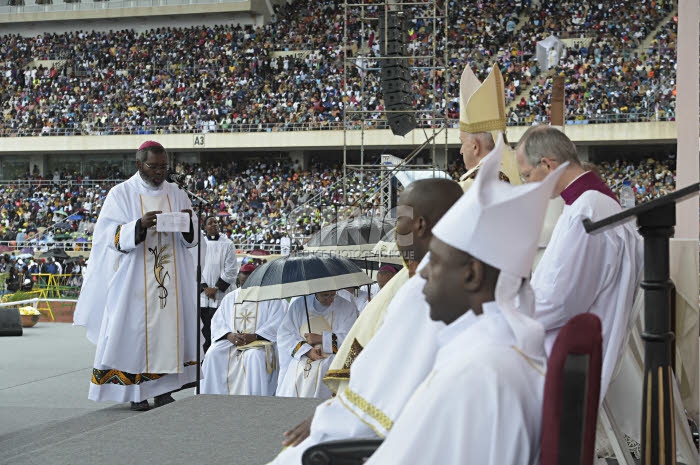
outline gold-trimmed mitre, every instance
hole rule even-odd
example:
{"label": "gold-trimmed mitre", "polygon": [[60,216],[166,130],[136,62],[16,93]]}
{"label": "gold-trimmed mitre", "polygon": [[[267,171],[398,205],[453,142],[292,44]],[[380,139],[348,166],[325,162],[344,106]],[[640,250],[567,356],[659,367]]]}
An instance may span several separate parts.
{"label": "gold-trimmed mitre", "polygon": [[[468,64],[465,68],[460,79],[460,131],[472,134],[490,132],[495,142],[500,134],[506,135],[505,95],[504,90],[504,81],[498,65],[494,64],[489,74],[483,83],[479,81]],[[521,185],[515,154],[506,143],[501,164],[501,173],[513,185]],[[468,188],[479,169],[480,164],[459,178],[464,191]]]}
{"label": "gold-trimmed mitre", "polygon": [[498,66],[494,64],[491,71],[485,80],[481,84],[471,69],[470,65],[466,66],[462,74],[460,82],[460,130],[469,133],[491,132],[497,131],[505,134],[506,126],[506,121],[504,95],[504,81]]}

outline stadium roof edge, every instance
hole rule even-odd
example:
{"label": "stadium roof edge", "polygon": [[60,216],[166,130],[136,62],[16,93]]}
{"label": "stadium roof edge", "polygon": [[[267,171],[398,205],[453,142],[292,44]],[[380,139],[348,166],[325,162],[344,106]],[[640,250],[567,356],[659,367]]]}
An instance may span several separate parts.
{"label": "stadium roof edge", "polygon": [[[218,0],[183,0],[171,5],[151,6],[154,2],[147,0],[137,0],[133,2],[93,2],[59,3],[43,5],[31,5],[15,7],[4,6],[0,7],[0,23],[12,28],[8,33],[13,33],[16,28],[24,24],[30,24],[50,22],[65,22],[70,25],[72,29],[89,28],[89,22],[102,20],[119,21],[119,28],[129,28],[127,23],[131,20],[136,21],[140,18],[171,17],[186,16],[190,22],[194,21],[193,16],[220,15],[228,13],[235,14],[251,13],[261,17],[266,22],[272,14],[270,3],[265,0]],[[126,4],[138,6],[126,7],[119,7]],[[80,23],[88,23],[81,26]],[[143,2],[143,6],[138,5]]]}

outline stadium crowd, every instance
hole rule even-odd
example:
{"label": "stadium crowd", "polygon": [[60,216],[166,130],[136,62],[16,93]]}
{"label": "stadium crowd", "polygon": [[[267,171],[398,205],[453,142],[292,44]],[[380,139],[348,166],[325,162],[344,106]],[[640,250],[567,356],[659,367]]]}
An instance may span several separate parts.
{"label": "stadium crowd", "polygon": [[[303,171],[287,160],[270,161],[231,162],[205,165],[178,163],[174,169],[185,176],[187,187],[210,203],[201,215],[219,217],[222,230],[242,249],[279,247],[280,240],[287,235],[298,247],[303,240],[326,225],[354,214],[381,215],[379,193],[379,172],[351,172],[344,187],[342,181],[343,173],[339,166],[327,163],[312,162],[309,169]],[[56,246],[70,250],[84,249],[91,240],[95,222],[108,191],[122,177],[120,172],[105,173],[107,179],[86,179],[78,174],[67,172],[54,172],[47,180],[28,172],[24,179],[8,182],[0,186],[0,240],[5,251],[45,251]],[[660,160],[651,159],[637,163],[621,161],[603,162],[597,167],[602,177],[618,193],[623,181],[629,179],[636,193],[638,203],[671,192],[675,185],[675,158]],[[450,165],[446,171],[456,180],[465,169],[460,161]]]}
{"label": "stadium crowd", "polygon": [[[666,23],[659,29],[647,50],[639,50],[640,40],[646,37],[645,27],[631,35],[620,38],[611,34],[605,39],[581,47],[568,50],[565,56],[554,69],[554,74],[566,76],[566,112],[568,124],[579,124],[654,120],[663,121],[675,119],[675,85],[677,17]],[[542,76],[530,90],[529,98],[522,96],[510,115],[511,122],[515,124],[547,121],[553,77]]]}
{"label": "stadium crowd", "polygon": [[[0,99],[3,103],[0,131],[1,136],[303,130],[341,128],[345,110],[363,110],[366,127],[383,126],[383,100],[376,56],[379,52],[378,30],[355,20],[349,26],[348,56],[356,59],[346,68],[343,58],[344,13],[339,0],[323,0],[301,9],[292,4],[278,7],[274,20],[264,25],[161,28],[138,34],[132,30],[78,31],[62,34],[47,33],[32,37],[5,34],[0,41]],[[675,24],[671,22],[662,27],[650,50],[638,50],[640,42],[673,10],[673,3],[656,0],[640,4],[619,0],[609,4],[590,2],[540,2],[536,5],[516,0],[490,5],[470,0],[447,4],[448,29],[440,16],[436,21],[416,5],[408,15],[407,48],[415,68],[412,72],[413,107],[420,109],[424,124],[433,125],[432,118],[455,118],[458,98],[458,75],[469,62],[483,79],[494,60],[503,69],[508,102],[520,100],[511,114],[511,124],[527,124],[547,119],[550,82],[534,58],[537,42],[551,34],[591,38],[591,46],[567,50],[554,71],[568,76],[570,115],[592,123],[616,121],[612,116],[653,111],[654,119],[673,119],[675,64]],[[361,118],[353,113],[349,127],[359,128]],[[368,6],[365,16],[378,17],[378,9]],[[35,66],[34,60],[59,60],[51,64]],[[520,95],[532,82],[536,83],[529,96]],[[437,46],[434,58],[432,49],[433,41]]]}

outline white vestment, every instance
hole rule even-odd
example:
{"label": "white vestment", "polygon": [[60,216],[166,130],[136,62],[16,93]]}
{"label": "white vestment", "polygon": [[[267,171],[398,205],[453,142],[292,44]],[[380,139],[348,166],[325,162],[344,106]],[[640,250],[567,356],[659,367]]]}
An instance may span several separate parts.
{"label": "white vestment", "polygon": [[416,388],[429,374],[438,351],[438,333],[445,328],[444,323],[430,320],[429,309],[422,293],[425,281],[417,272],[399,290],[389,304],[383,324],[370,341],[359,353],[350,367],[350,378],[348,387],[337,396],[318,406],[315,412],[309,437],[296,447],[290,447],[281,452],[273,464],[300,464],[303,451],[311,446],[325,441],[355,438],[374,438],[386,436]]}
{"label": "white vestment", "polygon": [[192,257],[186,248],[196,246],[197,231],[191,244],[187,242],[181,233],[157,233],[153,227],[149,229],[143,242],[136,244],[135,223],[148,211],[178,212],[192,207],[185,193],[172,184],[166,182],[156,189],[145,183],[138,173],[110,190],[97,221],[90,261],[90,270],[82,287],[74,318],[75,325],[86,326],[88,339],[97,345],[89,398],[98,401],[138,401],[178,389],[196,378],[196,332],[199,328],[196,312],[196,296]]}
{"label": "white vestment", "polygon": [[[200,295],[200,305],[203,307],[218,308],[225,295],[235,288],[235,284],[238,271],[238,266],[236,256],[235,244],[222,233],[217,240],[205,238],[206,248],[206,253],[205,264],[202,270],[202,283],[204,283],[209,287],[215,287],[218,289],[214,299],[210,299],[202,292]],[[223,291],[218,287],[219,279],[225,283],[222,287],[228,284],[230,287]]]}
{"label": "white vestment", "polygon": [[357,290],[355,299],[355,303],[358,309],[358,312],[362,312],[371,300],[378,295],[380,289],[378,283],[374,283],[368,288],[364,286]]}
{"label": "white vestment", "polygon": [[[321,305],[314,295],[294,299],[279,328],[277,337],[281,371],[276,395],[286,397],[306,397],[329,398],[332,394],[322,381],[338,348],[342,343],[357,317],[356,306],[338,295],[328,308]],[[326,358],[312,362],[305,354],[313,348],[303,340],[303,334],[308,332],[322,335],[322,352]],[[311,321],[311,331],[307,330],[306,307]]]}
{"label": "white vestment", "polygon": [[[539,463],[539,457],[544,380],[545,358],[541,329],[539,333],[539,356],[526,357],[517,347],[517,336],[494,301],[482,305],[484,313],[477,317],[471,310],[440,331],[438,338],[440,347],[431,371],[408,401],[388,436],[366,464],[371,465],[399,464],[482,465],[534,465]],[[528,338],[536,338],[538,334],[533,332]]]}
{"label": "white vestment", "polygon": [[533,270],[536,268],[550,241],[555,227],[562,212],[565,205],[564,200],[559,196],[553,199],[550,199],[545,216],[543,227],[538,243],[538,249],[534,261]]}
{"label": "white vestment", "polygon": [[350,376],[350,367],[363,348],[367,346],[383,324],[389,305],[399,290],[409,279],[409,269],[404,266],[372,299],[353,325],[344,342],[340,347],[324,379],[324,383],[336,394],[341,392],[347,387]]}
{"label": "white vestment", "polygon": [[618,361],[621,356],[626,342],[634,298],[641,279],[643,252],[641,239],[630,222],[601,232],[587,234],[581,221],[586,218],[597,221],[621,211],[620,205],[610,197],[595,190],[585,190],[571,205],[566,205],[555,227],[550,241],[533,275],[531,284],[536,296],[536,311],[534,317],[546,328],[546,348],[548,355],[560,329],[573,317],[582,313],[593,313],[601,319],[603,336],[603,361],[601,375],[601,402],[604,397]]}
{"label": "white vestment", "polygon": [[[277,331],[287,308],[287,302],[283,300],[235,303],[241,289],[236,289],[225,297],[212,319],[211,326],[212,344],[205,357],[203,365],[203,379],[201,387],[202,394],[254,395],[270,396],[274,395],[278,379],[278,363],[276,348]],[[239,332],[250,334],[255,333],[268,341],[256,341],[243,347],[236,347],[226,338],[226,334]]]}

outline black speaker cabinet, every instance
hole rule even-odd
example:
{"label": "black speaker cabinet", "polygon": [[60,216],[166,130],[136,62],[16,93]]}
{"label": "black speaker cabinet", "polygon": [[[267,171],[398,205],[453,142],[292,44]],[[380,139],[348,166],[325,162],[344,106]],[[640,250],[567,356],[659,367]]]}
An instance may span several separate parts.
{"label": "black speaker cabinet", "polygon": [[391,130],[394,135],[400,136],[404,136],[417,127],[417,122],[413,113],[395,113],[388,115],[388,123]]}
{"label": "black speaker cabinet", "polygon": [[0,336],[23,336],[23,331],[21,317],[17,308],[0,308]]}

